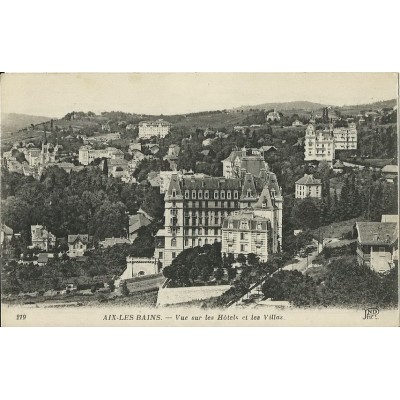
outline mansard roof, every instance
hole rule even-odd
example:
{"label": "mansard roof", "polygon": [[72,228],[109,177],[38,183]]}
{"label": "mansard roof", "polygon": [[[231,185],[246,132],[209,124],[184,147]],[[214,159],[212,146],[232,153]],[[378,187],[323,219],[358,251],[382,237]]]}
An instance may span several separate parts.
{"label": "mansard roof", "polygon": [[[268,210],[272,210],[274,207],[271,196],[270,191],[267,185],[263,187],[263,189],[258,200],[253,206],[253,208],[263,208],[267,209]],[[264,207],[263,206],[264,203]]]}
{"label": "mansard roof", "polygon": [[[257,230],[261,224],[261,230],[266,231],[270,225],[270,221],[268,218],[257,216],[252,212],[242,212],[237,214],[226,217],[223,222],[222,227],[223,229],[248,230]],[[244,228],[241,226],[241,222],[248,222],[248,228]]]}
{"label": "mansard roof", "polygon": [[[257,196],[257,192],[253,176],[251,173],[246,173],[243,182],[241,198],[256,198]],[[250,196],[248,195],[250,192]]]}
{"label": "mansard roof", "polygon": [[241,185],[240,178],[229,179],[222,177],[204,177],[200,178],[196,177],[183,177],[182,184],[182,188],[186,190],[187,189],[191,190],[192,189],[219,190],[217,189],[228,190],[239,190]]}

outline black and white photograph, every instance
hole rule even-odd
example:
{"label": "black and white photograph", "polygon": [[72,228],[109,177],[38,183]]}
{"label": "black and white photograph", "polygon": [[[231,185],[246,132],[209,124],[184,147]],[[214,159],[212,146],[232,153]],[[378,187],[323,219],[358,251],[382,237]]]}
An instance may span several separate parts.
{"label": "black and white photograph", "polygon": [[323,326],[327,325],[398,326],[398,73],[121,73],[1,74],[1,291],[2,323],[7,326],[172,326]]}

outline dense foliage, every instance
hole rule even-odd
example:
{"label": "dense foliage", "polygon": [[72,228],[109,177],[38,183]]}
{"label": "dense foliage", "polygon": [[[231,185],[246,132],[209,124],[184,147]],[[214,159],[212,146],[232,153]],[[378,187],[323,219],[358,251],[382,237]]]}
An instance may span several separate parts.
{"label": "dense foliage", "polygon": [[57,252],[54,258],[49,260],[47,264],[43,265],[38,265],[28,261],[23,264],[19,264],[14,260],[2,259],[2,268],[1,272],[2,280],[2,292],[5,294],[17,294],[21,292],[31,292],[39,290],[58,290],[65,287],[66,283],[75,283],[83,287],[86,284],[90,286],[95,282],[106,282],[112,280],[115,276],[119,276],[126,268],[126,256],[147,257],[151,257],[154,252],[154,233],[158,230],[160,226],[156,224],[152,224],[145,227],[140,228],[138,238],[131,244],[121,244],[106,248],[99,248],[88,251],[85,255],[89,256],[82,260],[70,259],[64,254],[59,258]]}
{"label": "dense foliage", "polygon": [[145,211],[156,218],[162,217],[163,197],[148,185],[136,185],[126,184],[114,178],[103,174],[100,169],[93,167],[69,174],[57,167],[52,167],[45,170],[40,181],[14,173],[9,173],[5,170],[2,171],[2,202],[1,206],[2,222],[9,226],[16,232],[21,232],[23,237],[29,238],[31,225],[38,224],[44,225],[58,238],[65,237],[69,234],[88,234],[94,236],[95,240],[100,240],[106,237],[126,237],[128,226],[128,214],[135,214],[142,205]]}
{"label": "dense foliage", "polygon": [[267,279],[262,288],[264,295],[273,300],[286,300],[298,306],[313,306],[364,307],[372,306],[389,307],[396,306],[398,301],[398,271],[397,267],[384,274],[378,274],[366,266],[360,266],[354,256],[348,256],[333,259],[315,275],[302,273],[298,271],[279,271]]}

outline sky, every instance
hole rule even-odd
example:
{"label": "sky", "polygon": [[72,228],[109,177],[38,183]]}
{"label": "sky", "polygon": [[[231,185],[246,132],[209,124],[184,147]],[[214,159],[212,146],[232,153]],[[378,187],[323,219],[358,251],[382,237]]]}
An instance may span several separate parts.
{"label": "sky", "polygon": [[103,73],[83,74],[67,73],[69,74],[2,74],[1,79],[1,113],[18,113],[59,118],[72,111],[91,111],[98,113],[105,111],[121,111],[142,114],[162,114],[166,115],[232,108],[244,105],[254,105],[271,102],[308,101],[337,106],[345,105],[364,104],[396,98],[398,76],[394,73],[203,73],[140,73],[117,73],[107,74]]}

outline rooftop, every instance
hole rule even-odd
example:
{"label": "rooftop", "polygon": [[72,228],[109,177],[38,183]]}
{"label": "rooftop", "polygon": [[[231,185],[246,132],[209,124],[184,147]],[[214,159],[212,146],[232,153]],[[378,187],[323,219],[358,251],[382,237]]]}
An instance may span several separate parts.
{"label": "rooftop", "polygon": [[71,244],[72,244],[79,240],[83,243],[87,244],[89,240],[89,238],[88,234],[78,234],[76,235],[68,235],[68,243]]}
{"label": "rooftop", "polygon": [[135,214],[137,215],[129,216],[129,234],[131,234],[135,232],[140,228],[143,226],[147,226],[152,222],[142,214]]}
{"label": "rooftop", "polygon": [[386,166],[382,168],[382,172],[385,173],[398,174],[398,165],[386,165]]}
{"label": "rooftop", "polygon": [[392,222],[357,222],[358,238],[361,244],[368,245],[384,245],[393,244],[397,240],[398,236],[398,223]]}
{"label": "rooftop", "polygon": [[321,180],[319,179],[314,178],[313,175],[311,175],[305,174],[304,176],[295,182],[296,184],[307,185],[321,185]]}

